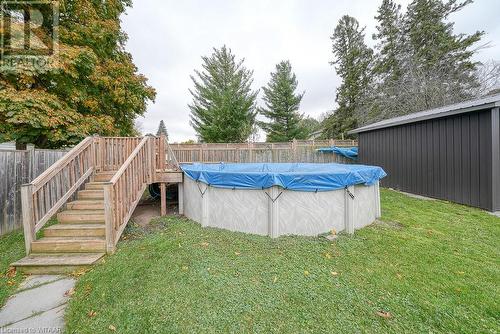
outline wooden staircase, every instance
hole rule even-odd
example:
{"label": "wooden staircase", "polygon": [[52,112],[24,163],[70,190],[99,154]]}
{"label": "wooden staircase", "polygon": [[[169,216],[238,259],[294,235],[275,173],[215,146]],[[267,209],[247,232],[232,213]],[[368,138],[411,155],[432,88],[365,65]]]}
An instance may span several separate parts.
{"label": "wooden staircase", "polygon": [[[178,170],[169,170],[164,157],[167,144],[164,138],[146,137],[142,138],[109,138],[89,137],[31,183],[22,187],[23,219],[27,256],[11,265],[27,274],[58,274],[69,273],[81,270],[97,262],[107,253],[113,253],[122,232],[148,184],[166,180],[164,172],[174,172],[177,178],[170,179],[182,183],[182,174]],[[36,234],[53,216],[57,216],[57,223],[42,229],[42,238],[38,239]],[[52,182],[56,184],[55,191],[48,189]]]}
{"label": "wooden staircase", "polygon": [[44,229],[42,238],[31,243],[31,254],[23,259],[12,264],[19,270],[28,274],[71,273],[85,268],[100,260],[106,254],[106,233],[104,203],[104,185],[111,180],[116,171],[99,172],[92,178],[91,182],[85,184],[84,189],[76,192],[76,200],[66,203],[66,209],[57,214],[58,223]]}

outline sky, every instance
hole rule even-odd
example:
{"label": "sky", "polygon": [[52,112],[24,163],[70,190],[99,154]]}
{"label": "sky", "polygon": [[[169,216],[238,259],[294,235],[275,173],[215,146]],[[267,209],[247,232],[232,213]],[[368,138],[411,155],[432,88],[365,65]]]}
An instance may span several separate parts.
{"label": "sky", "polygon": [[[210,55],[214,47],[228,46],[239,59],[244,58],[246,67],[254,71],[253,89],[257,90],[266,85],[276,64],[283,60],[290,60],[299,83],[298,92],[305,92],[301,105],[301,113],[316,118],[335,108],[335,91],[341,82],[329,62],[333,60],[330,37],[339,19],[346,14],[353,16],[366,28],[366,43],[373,47],[374,43],[371,38],[376,26],[375,17],[380,0],[191,0],[137,0],[122,18],[122,27],[129,37],[126,48],[131,53],[140,73],[144,74],[157,92],[155,103],[149,103],[146,115],[138,119],[143,133],[156,133],[160,120],[164,119],[171,142],[180,142],[195,138],[195,132],[189,124],[189,110],[188,105],[191,101],[189,90],[193,86],[190,77],[202,64],[201,56]],[[492,59],[500,60],[500,0],[477,0],[450,18],[455,24],[455,33],[472,33],[480,29],[486,32],[481,43],[489,43],[488,48],[482,49],[475,58],[480,61]],[[401,6],[406,7],[409,0],[399,0]],[[260,105],[263,90],[258,96]]]}

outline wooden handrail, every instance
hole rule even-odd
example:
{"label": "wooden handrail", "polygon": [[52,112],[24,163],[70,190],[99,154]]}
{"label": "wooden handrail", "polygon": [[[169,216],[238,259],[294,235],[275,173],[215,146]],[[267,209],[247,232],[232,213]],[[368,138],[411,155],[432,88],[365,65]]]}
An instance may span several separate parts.
{"label": "wooden handrail", "polygon": [[32,241],[36,240],[36,234],[49,220],[71,197],[80,187],[95,172],[94,145],[94,138],[88,137],[72,149],[62,158],[55,163],[30,183],[22,186],[21,191],[21,196],[23,211],[23,224],[26,249],[28,255],[30,253]]}
{"label": "wooden handrail", "polygon": [[85,139],[72,149],[65,155],[41,174],[33,180],[30,184],[32,184],[34,188],[33,191],[37,191],[56,174],[60,172],[69,162],[79,154],[86,148],[93,143],[93,137],[86,137]]}
{"label": "wooden handrail", "polygon": [[155,170],[155,149],[153,146],[155,143],[155,138],[151,136],[147,136],[142,139],[111,179],[111,180],[104,185],[104,203],[106,234],[106,247],[108,253],[113,253],[116,244],[148,184],[152,183]]}
{"label": "wooden handrail", "polygon": [[149,138],[148,136],[145,136],[131,154],[115,174],[109,182],[110,183],[115,185],[117,181],[125,171],[137,155],[144,145],[148,142]]}

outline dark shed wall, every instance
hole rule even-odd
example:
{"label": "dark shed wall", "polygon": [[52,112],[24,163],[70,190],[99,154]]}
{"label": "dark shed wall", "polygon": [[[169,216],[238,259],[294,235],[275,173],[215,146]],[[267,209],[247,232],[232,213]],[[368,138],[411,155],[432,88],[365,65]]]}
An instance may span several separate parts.
{"label": "dark shed wall", "polygon": [[484,110],[443,118],[430,120],[359,133],[359,155],[361,163],[382,166],[389,176],[382,180],[383,186],[430,197],[439,198],[490,210],[494,210],[497,204],[492,202],[493,191],[492,184],[492,115],[491,110]]}

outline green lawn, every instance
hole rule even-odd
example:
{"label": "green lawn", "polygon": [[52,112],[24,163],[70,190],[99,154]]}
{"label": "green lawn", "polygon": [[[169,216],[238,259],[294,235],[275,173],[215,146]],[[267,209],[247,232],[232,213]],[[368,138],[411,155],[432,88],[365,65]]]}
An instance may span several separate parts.
{"label": "green lawn", "polygon": [[15,273],[9,271],[9,264],[25,256],[24,239],[21,231],[16,231],[0,237],[0,307],[4,304],[9,295],[10,295],[14,292],[22,278],[21,274],[12,275]]}
{"label": "green lawn", "polygon": [[500,320],[499,290],[500,274],[500,219],[479,210],[438,201],[417,200],[395,192],[382,190],[383,222],[356,232],[355,237],[343,236],[333,243],[323,238],[285,237],[276,240],[214,229],[205,229],[186,219],[170,217],[157,222],[152,230],[129,229],[126,241],[121,241],[117,252],[80,279],[66,315],[68,333],[108,333],[112,329],[119,333],[214,333],[218,332],[249,333],[431,333],[498,333]]}

